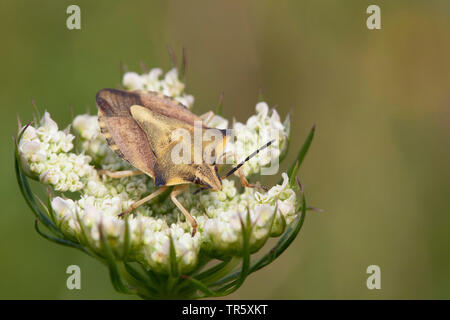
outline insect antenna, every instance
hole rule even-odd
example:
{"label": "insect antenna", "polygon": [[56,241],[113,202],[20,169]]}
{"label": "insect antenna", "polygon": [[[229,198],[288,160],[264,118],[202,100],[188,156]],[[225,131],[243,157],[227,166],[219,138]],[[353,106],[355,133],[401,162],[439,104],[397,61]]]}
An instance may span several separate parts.
{"label": "insect antenna", "polygon": [[258,149],[248,156],[247,157],[247,158],[230,170],[227,174],[220,178],[222,180],[233,174],[235,172],[241,167],[249,160],[253,157],[257,155],[259,152],[268,147],[273,143],[276,141],[274,140],[272,140],[270,141]]}

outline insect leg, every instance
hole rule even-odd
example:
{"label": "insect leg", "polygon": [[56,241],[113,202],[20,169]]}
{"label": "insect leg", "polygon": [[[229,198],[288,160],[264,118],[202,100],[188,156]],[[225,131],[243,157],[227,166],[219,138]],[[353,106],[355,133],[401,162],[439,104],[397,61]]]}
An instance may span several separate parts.
{"label": "insect leg", "polygon": [[245,187],[252,188],[257,188],[262,189],[267,192],[268,190],[268,188],[262,185],[258,182],[255,184],[250,184],[242,172],[240,168],[238,171],[237,169],[237,173],[240,179],[241,184]]}
{"label": "insect leg", "polygon": [[[259,182],[256,184],[250,184],[246,178],[242,171],[242,168],[240,168],[234,172],[234,175],[238,176],[242,185],[245,187],[252,188],[260,188],[264,190],[265,191],[267,191],[267,188],[259,184]],[[219,160],[222,160],[222,158],[234,157],[236,161],[236,155],[233,151],[229,151],[220,155],[218,158],[218,163],[220,163]],[[225,177],[220,178],[224,180]]]}
{"label": "insect leg", "polygon": [[192,228],[192,236],[194,236],[196,232],[197,228],[198,225],[196,220],[190,214],[182,205],[177,199],[176,197],[187,189],[188,185],[179,185],[175,187],[174,188],[170,194],[171,199],[173,202],[184,215],[185,216],[187,221],[191,224]]}
{"label": "insect leg", "polygon": [[140,200],[135,202],[126,210],[119,214],[119,216],[122,216],[128,214],[132,211],[138,207],[154,198],[162,193],[167,190],[168,187],[162,186],[164,187],[161,187],[149,195],[145,197]]}
{"label": "insect leg", "polygon": [[140,175],[145,173],[139,170],[133,170],[115,171],[103,170],[99,170],[97,171],[99,175],[105,175],[112,178],[122,178],[127,177]]}

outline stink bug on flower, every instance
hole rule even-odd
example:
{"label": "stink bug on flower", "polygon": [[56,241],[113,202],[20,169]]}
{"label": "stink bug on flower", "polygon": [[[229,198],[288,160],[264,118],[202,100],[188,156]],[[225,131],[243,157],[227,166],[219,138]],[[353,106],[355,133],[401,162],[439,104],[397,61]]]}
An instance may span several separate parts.
{"label": "stink bug on flower", "polygon": [[[201,116],[197,116],[175,100],[160,93],[149,91],[125,91],[113,89],[102,89],[97,93],[96,100],[98,108],[98,119],[100,128],[110,147],[117,155],[130,163],[137,170],[115,171],[101,170],[99,173],[115,178],[146,174],[154,179],[155,185],[158,189],[149,195],[134,203],[125,211],[119,215],[125,215],[164,192],[168,187],[175,186],[169,195],[173,202],[184,215],[192,227],[192,236],[196,234],[197,222],[177,199],[178,195],[185,191],[191,183],[199,185],[201,189],[221,190],[223,179],[236,172],[245,187],[256,187],[247,182],[243,174],[239,170],[245,162],[270,145],[273,141],[267,143],[253,153],[222,177],[219,176],[215,159],[222,154],[229,137],[226,130],[214,129],[206,126],[214,114],[209,112]],[[221,137],[220,141],[215,141],[213,152],[213,161],[206,161],[202,152],[204,141],[190,140],[194,159],[200,158],[201,162],[175,163],[172,158],[172,151],[181,143],[180,139],[173,139],[172,133],[178,129],[183,129],[192,134],[199,122],[202,129],[210,130],[217,135]]]}

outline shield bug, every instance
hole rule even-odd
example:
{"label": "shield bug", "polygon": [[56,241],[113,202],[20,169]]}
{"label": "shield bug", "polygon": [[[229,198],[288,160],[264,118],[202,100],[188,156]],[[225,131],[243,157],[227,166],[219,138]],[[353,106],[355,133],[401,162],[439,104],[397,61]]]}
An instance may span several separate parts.
{"label": "shield bug", "polygon": [[[98,119],[100,128],[109,146],[117,155],[131,164],[137,170],[118,171],[114,172],[102,170],[98,173],[117,178],[145,174],[154,179],[155,185],[158,189],[149,195],[134,203],[125,211],[119,215],[125,215],[164,192],[168,187],[173,186],[170,197],[173,202],[184,215],[192,227],[192,236],[196,233],[197,225],[196,221],[177,199],[178,195],[185,191],[191,183],[198,184],[201,189],[221,190],[222,186],[221,180],[236,172],[240,175],[242,184],[247,187],[256,187],[247,182],[239,169],[243,164],[260,151],[270,145],[273,141],[269,142],[246,158],[223,177],[219,176],[215,157],[222,153],[229,137],[228,131],[206,127],[207,122],[213,117],[212,111],[200,117],[194,114],[175,100],[160,93],[148,91],[125,91],[113,89],[101,89],[96,96],[96,101],[98,108]],[[191,134],[198,127],[209,130],[221,138],[215,141],[212,150],[213,157],[212,161],[205,161],[199,144],[205,145],[205,141],[191,138],[193,158],[201,158],[200,162],[177,163],[173,162],[173,152],[180,144],[179,139],[174,139],[172,133],[176,130],[182,129]]]}

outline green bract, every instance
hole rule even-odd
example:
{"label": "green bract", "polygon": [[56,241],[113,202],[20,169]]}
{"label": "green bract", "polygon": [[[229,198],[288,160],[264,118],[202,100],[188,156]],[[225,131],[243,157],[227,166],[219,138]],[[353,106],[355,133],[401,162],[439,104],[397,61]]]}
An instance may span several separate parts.
{"label": "green bract", "polygon": [[[250,188],[237,188],[233,179],[223,180],[223,189],[218,192],[205,191],[195,195],[193,186],[178,198],[199,223],[197,235],[190,237],[190,226],[168,198],[168,192],[135,210],[128,218],[121,218],[117,215],[139,199],[155,190],[153,180],[145,175],[116,179],[98,175],[97,169],[118,170],[129,169],[130,165],[116,156],[108,147],[99,129],[96,115],[77,115],[70,128],[61,131],[46,111],[39,123],[22,127],[16,140],[15,164],[18,183],[25,199],[36,216],[36,229],[42,236],[54,242],[79,249],[104,263],[109,269],[114,288],[120,292],[134,294],[150,299],[169,298],[197,298],[228,295],[239,288],[247,276],[275,260],[293,241],[303,225],[307,208],[303,191],[297,187],[295,177],[313,138],[314,127],[301,149],[296,161],[278,184],[264,193]],[[231,129],[238,132],[236,141],[230,144],[230,149],[239,161],[267,140],[261,133],[275,130],[277,137],[271,152],[249,161],[242,169],[246,176],[259,174],[260,170],[286,153],[289,136],[289,120],[282,123],[275,110],[270,111],[265,102],[259,102],[256,107],[257,113],[245,123],[235,123]],[[191,107],[195,98],[184,93],[184,84],[179,81],[176,69],[171,70],[161,80],[162,70],[154,69],[147,74],[126,73],[122,82],[127,88],[160,91]],[[28,181],[30,177],[49,187],[48,199],[45,203],[34,195]],[[258,260],[251,262],[251,255],[263,248],[268,238],[281,236],[277,244]],[[216,115],[210,125],[219,128],[228,128],[228,120]],[[41,230],[42,224],[47,230]]]}

